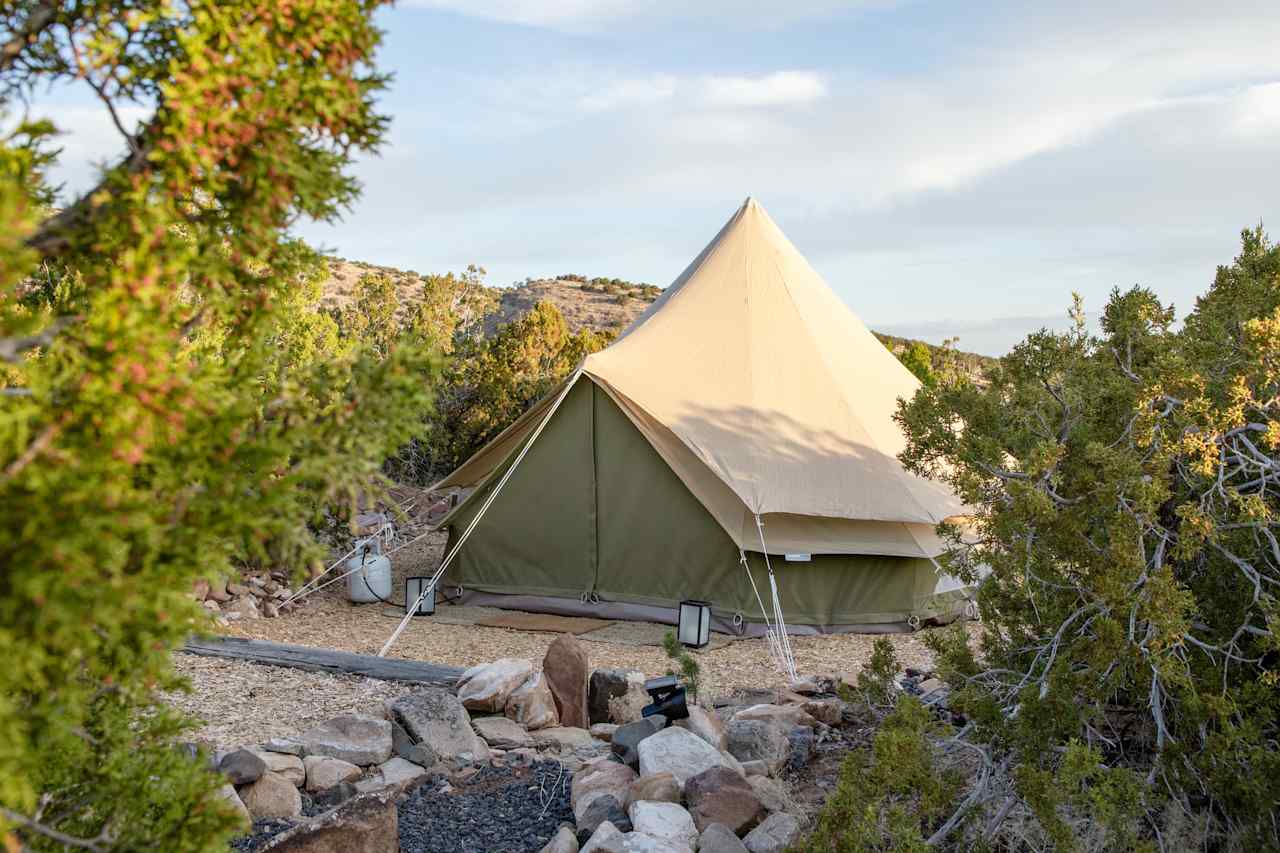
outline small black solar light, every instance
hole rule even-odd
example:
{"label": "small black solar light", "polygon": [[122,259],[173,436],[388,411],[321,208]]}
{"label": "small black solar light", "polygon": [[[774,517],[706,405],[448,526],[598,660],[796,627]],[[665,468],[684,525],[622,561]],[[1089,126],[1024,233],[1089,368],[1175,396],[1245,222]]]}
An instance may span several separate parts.
{"label": "small black solar light", "polygon": [[703,648],[709,643],[710,635],[711,603],[706,601],[692,600],[686,600],[679,603],[677,637],[684,646],[694,648]]}
{"label": "small black solar light", "polygon": [[405,578],[405,602],[406,614],[413,605],[421,597],[417,607],[413,612],[413,616],[429,616],[435,613],[435,588],[430,584],[431,577],[415,576]]}

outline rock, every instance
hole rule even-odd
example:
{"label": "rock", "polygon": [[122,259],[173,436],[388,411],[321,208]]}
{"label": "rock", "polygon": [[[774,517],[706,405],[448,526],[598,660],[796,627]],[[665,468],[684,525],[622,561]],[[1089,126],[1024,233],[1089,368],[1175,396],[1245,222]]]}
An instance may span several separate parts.
{"label": "rock", "polygon": [[387,760],[392,755],[392,731],[390,721],[360,715],[348,714],[333,719],[303,734],[299,739],[307,756],[328,756],[362,766],[377,764]]}
{"label": "rock", "polygon": [[936,690],[946,687],[946,683],[936,677],[932,677],[921,681],[917,688],[921,696],[926,695]]}
{"label": "rock", "polygon": [[644,674],[636,671],[627,671],[627,690],[622,696],[611,698],[608,703],[610,720],[620,725],[635,721],[643,718],[643,709],[652,702],[651,698],[644,688],[645,678]]}
{"label": "rock", "polygon": [[220,800],[225,802],[234,811],[243,817],[243,825],[247,828],[252,821],[252,817],[243,802],[238,795],[235,788],[231,783],[224,784],[217,792],[215,796]]}
{"label": "rock", "polygon": [[293,818],[301,815],[302,803],[298,790],[289,780],[278,774],[266,772],[256,781],[241,789],[239,795],[253,819],[270,818]]}
{"label": "rock", "polygon": [[757,720],[774,723],[787,727],[802,725],[811,728],[815,727],[819,723],[799,705],[758,704],[743,709],[734,715],[733,720]]}
{"label": "rock", "polygon": [[632,828],[629,818],[620,801],[613,794],[602,794],[589,800],[576,816],[577,832],[580,841],[587,841],[602,824],[607,822],[613,824],[619,831],[630,832]]}
{"label": "rock", "polygon": [[563,634],[551,643],[544,658],[542,670],[547,685],[553,698],[561,726],[586,729],[590,725],[587,708],[588,676],[590,671],[587,652],[581,643],[571,634]]}
{"label": "rock", "polygon": [[302,759],[297,756],[259,749],[251,749],[253,753],[263,761],[268,771],[274,772],[288,779],[296,786],[304,785],[305,778],[305,771]]}
{"label": "rock", "polygon": [[740,720],[735,718],[725,727],[728,744],[728,752],[740,761],[762,760],[772,771],[781,768],[791,753],[788,731],[777,725],[759,720]]}
{"label": "rock", "polygon": [[264,760],[250,750],[244,749],[238,749],[224,756],[218,763],[218,769],[232,785],[240,786],[252,783],[259,779],[268,769]]}
{"label": "rock", "polygon": [[560,826],[555,836],[538,853],[579,853],[579,843],[571,827],[566,824]]}
{"label": "rock", "polygon": [[778,813],[772,815],[748,834],[743,840],[744,845],[750,853],[782,853],[798,839],[800,834],[799,822],[794,816],[784,813]]}
{"label": "rock", "polygon": [[415,743],[410,735],[398,722],[392,721],[392,736],[393,752],[400,757],[424,767],[433,767],[439,762],[439,758],[431,747],[425,743]]}
{"label": "rock", "polygon": [[589,731],[592,737],[603,741],[607,743],[611,743],[615,732],[619,729],[619,725],[610,723],[597,723],[590,726]]}
{"label": "rock", "polygon": [[639,763],[638,747],[641,742],[664,728],[667,719],[661,715],[654,715],[621,726],[616,729],[611,740],[611,751],[624,763],[636,768]]}
{"label": "rock", "polygon": [[593,724],[610,722],[609,709],[609,700],[624,696],[628,688],[628,674],[626,670],[614,668],[601,668],[592,671],[589,677],[588,688],[588,720]]}
{"label": "rock", "polygon": [[355,785],[349,782],[342,782],[332,787],[317,793],[311,798],[313,803],[317,808],[331,809],[359,794]]}
{"label": "rock", "polygon": [[769,772],[769,768],[765,762],[761,760],[749,760],[741,763],[744,775],[749,778],[756,776],[767,776]]}
{"label": "rock", "polygon": [[604,796],[613,796],[621,806],[627,800],[632,784],[636,779],[636,774],[627,766],[606,760],[600,760],[587,765],[573,775],[570,791],[570,804],[581,831],[582,825],[582,815],[592,800]]}
{"label": "rock", "polygon": [[382,792],[353,798],[330,810],[274,837],[259,851],[275,853],[399,853],[398,818],[394,792]]}
{"label": "rock", "polygon": [[242,583],[236,582],[231,582],[226,584],[226,592],[231,598],[236,598],[250,595],[250,589]]}
{"label": "rock", "polygon": [[670,771],[682,788],[689,779],[707,769],[726,765],[726,759],[720,752],[700,738],[684,729],[672,727],[662,730],[640,742],[638,749],[641,775]]}
{"label": "rock", "polygon": [[244,595],[233,599],[222,607],[226,614],[239,614],[239,618],[246,619],[258,619],[261,615],[258,608],[257,601],[252,595]]}
{"label": "rock", "polygon": [[476,732],[492,747],[503,749],[513,749],[527,747],[532,744],[532,740],[527,732],[511,719],[504,717],[493,716],[473,719],[472,725]]}
{"label": "rock", "polygon": [[264,743],[261,749],[271,752],[299,756],[303,756],[305,751],[304,745],[299,740],[288,738],[273,738]]}
{"label": "rock", "polygon": [[711,824],[703,830],[699,838],[698,849],[699,853],[747,853],[747,849],[738,836],[726,827],[719,824]]}
{"label": "rock", "polygon": [[380,777],[381,787],[395,787],[402,792],[417,780],[426,776],[427,772],[424,768],[396,755],[378,766],[377,773]]}
{"label": "rock", "polygon": [[591,835],[588,841],[581,849],[580,853],[623,853],[625,841],[622,831],[610,822],[605,820]]}
{"label": "rock", "polygon": [[[434,759],[455,765],[475,763],[488,760],[488,747],[472,728],[470,717],[459,699],[443,688],[428,688],[397,698],[389,707],[390,714],[396,723],[402,726],[413,742],[428,748]],[[411,755],[402,755],[408,760],[421,763]]]}
{"label": "rock", "polygon": [[763,808],[769,812],[781,812],[786,810],[788,803],[788,798],[782,783],[766,776],[751,776],[747,780]]}
{"label": "rock", "polygon": [[317,755],[309,755],[303,759],[306,790],[312,793],[328,789],[343,782],[349,782],[361,777],[361,768],[355,764],[341,759]]}
{"label": "rock", "polygon": [[822,723],[831,726],[838,725],[841,721],[844,709],[844,704],[842,700],[835,698],[808,700],[801,704],[801,708],[812,717]]}
{"label": "rock", "polygon": [[789,685],[789,689],[795,693],[807,696],[815,695],[823,691],[818,682],[817,678],[812,676],[805,676],[793,682]]}
{"label": "rock", "polygon": [[527,660],[505,658],[470,669],[464,674],[465,680],[458,687],[458,698],[466,709],[482,711],[489,713],[502,713],[510,696],[533,672],[532,664]]}
{"label": "rock", "polygon": [[798,771],[807,765],[811,759],[815,745],[815,736],[813,730],[802,726],[797,726],[790,731],[789,738],[789,752],[786,766],[793,771]]}
{"label": "rock", "polygon": [[192,592],[193,599],[197,602],[202,602],[206,600],[210,591],[210,582],[206,579],[202,578],[198,578],[193,581]]}
{"label": "rock", "polygon": [[569,752],[577,750],[591,750],[605,745],[591,737],[588,731],[580,728],[556,727],[551,727],[531,733],[535,747],[542,749],[552,749],[562,752]]}
{"label": "rock", "polygon": [[211,600],[205,600],[202,604],[203,608],[212,614],[221,614],[221,609],[217,601]]}
{"label": "rock", "polygon": [[633,831],[692,849],[697,842],[699,833],[690,814],[683,807],[676,803],[649,801],[639,801],[630,806],[629,815]]}
{"label": "rock", "polygon": [[530,731],[559,725],[560,721],[553,696],[542,673],[533,673],[508,698],[504,713],[509,718]]}
{"label": "rock", "polygon": [[628,809],[636,802],[645,801],[680,803],[681,799],[681,789],[674,776],[668,772],[661,772],[639,778],[632,782],[627,795],[626,805]]}
{"label": "rock", "polygon": [[229,601],[231,597],[228,593],[226,579],[209,580],[209,587],[206,596],[206,600],[211,600],[217,602],[224,602]]}
{"label": "rock", "polygon": [[725,825],[737,835],[741,835],[755,826],[763,815],[764,809],[751,786],[744,777],[725,767],[714,767],[696,775],[686,782],[685,795],[694,824],[701,830],[714,823]]}
{"label": "rock", "polygon": [[689,715],[686,719],[678,720],[674,724],[690,731],[721,752],[728,746],[723,723],[718,716],[697,705],[690,705],[688,709]]}

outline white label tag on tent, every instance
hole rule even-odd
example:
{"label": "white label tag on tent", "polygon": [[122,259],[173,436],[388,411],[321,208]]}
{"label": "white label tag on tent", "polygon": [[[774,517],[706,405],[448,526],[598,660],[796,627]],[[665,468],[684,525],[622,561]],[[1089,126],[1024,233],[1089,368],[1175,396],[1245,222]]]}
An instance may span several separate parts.
{"label": "white label tag on tent", "polygon": [[811,554],[807,553],[787,553],[785,556],[785,560],[789,562],[806,562],[811,561]]}

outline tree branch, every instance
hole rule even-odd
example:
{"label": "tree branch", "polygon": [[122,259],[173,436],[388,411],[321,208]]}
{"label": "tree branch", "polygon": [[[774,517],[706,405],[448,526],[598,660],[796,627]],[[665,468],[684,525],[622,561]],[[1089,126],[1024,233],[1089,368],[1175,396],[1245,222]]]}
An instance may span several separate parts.
{"label": "tree branch", "polygon": [[0,48],[0,72],[8,71],[27,47],[34,42],[41,32],[54,23],[60,4],[54,0],[46,0],[37,4],[23,23]]}
{"label": "tree branch", "polygon": [[66,834],[26,816],[0,806],[0,816],[15,824],[66,846],[92,851],[106,851],[113,838],[109,825],[104,827],[95,838],[87,839]]}

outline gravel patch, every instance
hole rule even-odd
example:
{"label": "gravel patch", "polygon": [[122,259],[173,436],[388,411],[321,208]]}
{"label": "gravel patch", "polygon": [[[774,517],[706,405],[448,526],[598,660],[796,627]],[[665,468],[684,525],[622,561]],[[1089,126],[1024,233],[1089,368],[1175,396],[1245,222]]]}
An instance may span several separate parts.
{"label": "gravel patch", "polygon": [[399,836],[402,853],[473,853],[478,850],[496,853],[536,853],[551,839],[561,823],[574,823],[569,801],[571,774],[556,761],[541,761],[527,768],[483,768],[464,783],[454,782],[450,787],[434,780],[417,787],[399,806]]}
{"label": "gravel patch", "polygon": [[175,669],[190,681],[192,692],[163,694],[164,701],[204,722],[190,737],[221,749],[262,743],[274,737],[290,737],[342,714],[355,713],[383,717],[383,701],[412,691],[411,685],[352,676],[336,675],[179,653],[172,656]]}

